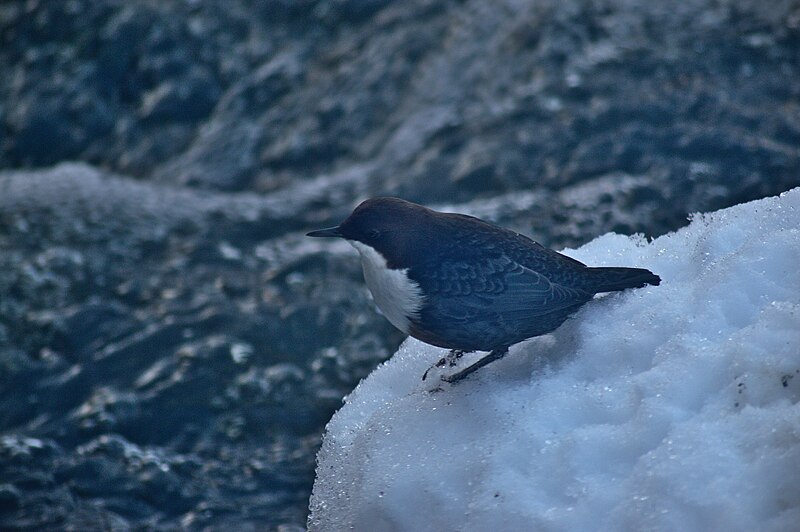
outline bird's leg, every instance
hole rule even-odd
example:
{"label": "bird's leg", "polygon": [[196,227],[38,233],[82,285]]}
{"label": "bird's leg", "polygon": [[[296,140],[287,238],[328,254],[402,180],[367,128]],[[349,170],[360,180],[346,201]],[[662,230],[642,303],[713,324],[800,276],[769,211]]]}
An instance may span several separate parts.
{"label": "bird's leg", "polygon": [[504,356],[508,351],[508,347],[502,347],[492,350],[489,354],[467,367],[451,375],[441,377],[442,380],[451,383],[455,383],[461,381],[475,371],[494,361],[498,360]]}
{"label": "bird's leg", "polygon": [[435,367],[441,368],[447,366],[454,367],[459,359],[465,354],[471,352],[463,350],[452,349],[448,354],[426,370],[422,378],[423,382],[427,377],[429,371]]}

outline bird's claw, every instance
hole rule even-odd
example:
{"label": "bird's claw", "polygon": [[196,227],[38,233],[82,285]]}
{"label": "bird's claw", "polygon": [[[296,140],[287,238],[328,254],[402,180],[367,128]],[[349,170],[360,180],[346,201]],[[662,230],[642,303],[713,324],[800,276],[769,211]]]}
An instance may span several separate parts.
{"label": "bird's claw", "polygon": [[[434,368],[455,367],[464,354],[468,353],[469,351],[453,349],[446,356],[441,358],[433,365],[428,368],[424,373],[421,380],[425,381],[430,371]],[[446,380],[443,375],[442,380]]]}

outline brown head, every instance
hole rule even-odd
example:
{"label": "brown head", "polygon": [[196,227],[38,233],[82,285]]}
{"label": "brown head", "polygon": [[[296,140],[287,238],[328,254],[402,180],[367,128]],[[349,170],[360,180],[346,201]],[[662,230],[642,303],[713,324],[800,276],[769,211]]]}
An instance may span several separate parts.
{"label": "brown head", "polygon": [[437,213],[424,207],[398,198],[386,197],[376,197],[362,202],[339,226],[310,232],[307,236],[318,237],[338,237],[370,246],[382,255],[391,269],[409,267],[408,261],[418,254],[425,251],[419,247],[424,243],[424,234],[431,217]]}

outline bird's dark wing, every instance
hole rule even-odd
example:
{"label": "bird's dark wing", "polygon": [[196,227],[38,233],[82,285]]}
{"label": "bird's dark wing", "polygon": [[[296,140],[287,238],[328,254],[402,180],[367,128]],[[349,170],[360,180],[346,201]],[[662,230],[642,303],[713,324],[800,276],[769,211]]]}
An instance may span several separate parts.
{"label": "bird's dark wing", "polygon": [[[522,265],[505,254],[483,255],[479,258],[474,257],[468,261],[443,261],[427,265],[425,277],[416,276],[412,267],[408,275],[419,283],[427,297],[417,324],[417,337],[435,344],[461,349],[492,349],[502,344],[510,345],[526,338],[546,333],[558,327],[567,316],[592,297],[590,293],[552,282],[547,276]],[[424,337],[425,331],[438,331],[438,342]]]}
{"label": "bird's dark wing", "polygon": [[585,301],[591,294],[553,282],[545,275],[530,269],[504,255],[469,261],[442,262],[434,268],[427,267],[425,279],[415,279],[413,268],[409,273],[412,278],[420,283],[423,293],[445,299],[458,299],[459,303],[468,307],[477,307],[499,313],[513,312],[534,317],[549,313]]}

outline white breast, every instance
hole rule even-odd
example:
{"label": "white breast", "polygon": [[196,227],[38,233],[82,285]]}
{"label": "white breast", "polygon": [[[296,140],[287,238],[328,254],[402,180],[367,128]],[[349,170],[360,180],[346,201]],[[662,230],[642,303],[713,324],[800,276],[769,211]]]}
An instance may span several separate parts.
{"label": "white breast", "polygon": [[407,270],[395,270],[388,268],[386,261],[380,254],[371,247],[356,241],[349,241],[360,254],[366,283],[372,294],[374,301],[385,316],[393,325],[405,333],[409,333],[410,317],[417,317],[423,303],[423,295],[417,283],[409,279],[407,275]]}

